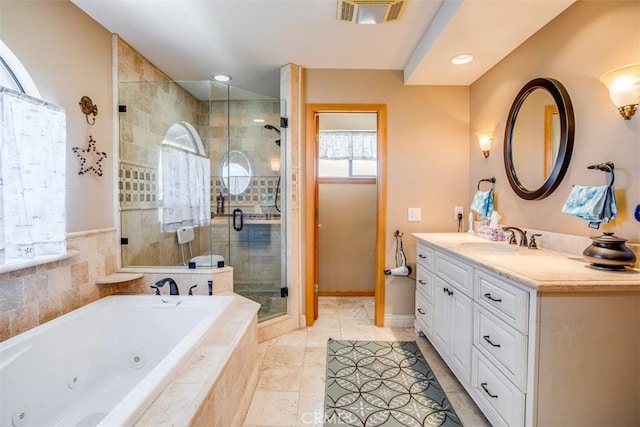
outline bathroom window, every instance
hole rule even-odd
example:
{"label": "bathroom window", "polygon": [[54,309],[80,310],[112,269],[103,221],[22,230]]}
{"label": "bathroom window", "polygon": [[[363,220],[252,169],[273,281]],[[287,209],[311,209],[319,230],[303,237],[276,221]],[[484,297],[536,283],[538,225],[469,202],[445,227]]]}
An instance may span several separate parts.
{"label": "bathroom window", "polygon": [[1,39],[0,41],[0,86],[41,99],[40,93],[28,72],[23,65],[15,55]]}
{"label": "bathroom window", "polygon": [[5,44],[0,41],[0,141],[0,172],[3,176],[0,180],[0,272],[10,271],[52,261],[66,255],[66,221],[65,210],[66,182],[65,177],[66,165],[66,116],[63,108],[42,101],[35,85],[22,65]]}
{"label": "bathroom window", "polygon": [[162,205],[160,212],[160,220],[163,232],[173,232],[182,227],[192,227],[209,225],[211,216],[210,197],[210,160],[206,156],[202,142],[195,128],[185,120],[172,125],[167,131],[162,142],[159,195]]}
{"label": "bathroom window", "polygon": [[375,131],[320,131],[319,136],[319,155],[318,176],[322,178],[366,178],[377,177],[377,135]]}

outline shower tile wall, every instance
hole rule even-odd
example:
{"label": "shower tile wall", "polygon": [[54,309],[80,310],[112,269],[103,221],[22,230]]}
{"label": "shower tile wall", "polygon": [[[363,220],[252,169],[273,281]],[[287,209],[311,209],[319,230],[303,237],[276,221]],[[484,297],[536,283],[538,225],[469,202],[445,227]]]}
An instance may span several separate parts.
{"label": "shower tile wall", "polygon": [[[122,245],[122,266],[181,265],[182,261],[175,233],[162,233],[160,229],[157,194],[160,145],[168,128],[176,122],[184,120],[197,126],[200,101],[170,79],[127,44],[118,39],[118,57],[119,105],[126,105],[126,112],[119,113],[120,131],[119,196],[121,211],[122,238],[128,238],[128,245]],[[194,252],[201,249],[198,240],[193,245]],[[208,231],[201,234],[208,240]]]}

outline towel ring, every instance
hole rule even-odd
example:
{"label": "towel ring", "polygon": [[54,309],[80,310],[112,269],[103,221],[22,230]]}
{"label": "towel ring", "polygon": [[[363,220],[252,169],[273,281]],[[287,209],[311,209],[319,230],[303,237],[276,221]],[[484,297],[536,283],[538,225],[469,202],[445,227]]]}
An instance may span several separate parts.
{"label": "towel ring", "polygon": [[610,162],[605,162],[593,165],[588,166],[587,169],[594,169],[602,171],[610,174],[610,181],[607,185],[610,187],[612,187],[614,183],[615,179],[614,166],[615,168],[614,163],[609,161]]}
{"label": "towel ring", "polygon": [[480,189],[480,184],[483,182],[490,182],[492,185],[492,190],[494,187],[494,185],[496,181],[496,179],[495,177],[491,177],[491,178],[482,179],[478,182],[477,187],[478,192]]}

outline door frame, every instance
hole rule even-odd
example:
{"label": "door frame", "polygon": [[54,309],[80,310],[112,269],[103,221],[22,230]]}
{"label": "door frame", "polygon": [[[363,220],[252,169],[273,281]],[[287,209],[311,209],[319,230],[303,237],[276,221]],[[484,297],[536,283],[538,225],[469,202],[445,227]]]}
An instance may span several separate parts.
{"label": "door frame", "polygon": [[318,314],[317,301],[317,252],[318,248],[317,233],[318,186],[317,167],[318,163],[317,126],[317,115],[324,113],[375,113],[377,117],[377,175],[375,257],[374,290],[375,326],[384,326],[385,286],[384,270],[385,264],[387,185],[386,179],[387,167],[387,108],[385,104],[308,104],[306,115],[306,139],[305,143],[306,157],[305,218],[305,282],[306,322],[307,326],[312,326]]}

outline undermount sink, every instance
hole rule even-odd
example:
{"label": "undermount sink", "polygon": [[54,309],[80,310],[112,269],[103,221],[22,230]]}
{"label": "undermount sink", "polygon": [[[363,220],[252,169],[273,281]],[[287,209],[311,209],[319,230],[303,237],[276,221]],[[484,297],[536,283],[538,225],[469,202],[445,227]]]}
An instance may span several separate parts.
{"label": "undermount sink", "polygon": [[514,245],[510,245],[505,243],[491,242],[467,242],[460,245],[460,246],[470,250],[486,252],[514,252],[518,251],[518,246]]}

